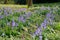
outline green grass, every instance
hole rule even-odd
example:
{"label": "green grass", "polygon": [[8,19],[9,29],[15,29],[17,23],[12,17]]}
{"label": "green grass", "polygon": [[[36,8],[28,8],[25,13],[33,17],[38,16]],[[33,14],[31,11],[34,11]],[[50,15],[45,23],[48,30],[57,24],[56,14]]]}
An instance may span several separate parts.
{"label": "green grass", "polygon": [[0,7],[7,7],[18,8],[27,8],[27,5],[22,5],[10,4],[0,4]]}
{"label": "green grass", "polygon": [[[37,4],[33,4],[33,7],[37,7],[35,8],[43,6],[47,7],[48,6],[52,7],[56,6],[60,6],[60,2],[56,3],[43,3]],[[0,4],[0,7],[7,7],[18,8],[27,8],[27,5],[23,5],[11,4]]]}
{"label": "green grass", "polygon": [[[35,28],[35,26],[34,23],[32,23],[30,24],[31,27],[23,27],[23,28],[25,31],[18,32],[20,34],[16,36],[12,36],[11,34],[10,38],[6,36],[6,37],[2,37],[0,36],[0,40],[24,40],[23,37],[25,38],[25,40],[38,40],[38,38],[35,39],[32,39],[31,35],[27,31],[31,31],[31,32],[34,32],[34,30],[36,30],[36,29],[32,30],[33,28]],[[59,36],[60,36],[60,21],[59,22],[57,22],[57,24],[54,26],[55,29],[54,30],[56,33],[53,33],[53,31],[50,28],[53,28],[53,26],[52,27],[48,28],[44,31],[44,37],[49,39],[52,40],[52,39],[55,40],[54,38],[56,38],[56,40],[60,40],[60,37]],[[44,6],[47,7],[47,6],[50,6],[51,7],[59,6],[59,3],[43,3],[43,4],[33,4],[33,7],[30,7],[28,10],[30,9],[34,13],[33,11],[36,9],[37,11],[39,11],[40,14],[40,11],[38,10],[41,6]],[[0,4],[0,7],[11,7],[11,8],[27,8],[27,5],[15,5],[15,4]],[[33,20],[33,21],[37,21],[38,19],[40,20],[39,18],[42,18],[41,21],[43,21],[42,19],[44,19],[44,16],[38,18],[37,14],[39,13],[37,12],[37,14],[32,15],[31,20]],[[5,31],[9,33],[11,33],[9,32],[10,30],[7,29],[8,27],[7,28],[6,27],[3,30],[4,33]],[[11,30],[14,34],[17,33],[16,29],[15,30]],[[42,13],[45,13],[45,11],[44,12],[42,11]],[[58,11],[57,13],[59,13]],[[55,27],[55,26],[57,26]],[[28,29],[30,29],[28,30]],[[52,32],[50,33],[50,32]],[[60,11],[60,10],[59,10]],[[47,11],[46,11],[47,12]],[[35,15],[35,16],[34,16]],[[15,16],[16,17],[16,16]],[[10,18],[10,17],[9,17]],[[56,18],[57,19],[57,18]],[[58,18],[59,19],[59,18]],[[40,22],[39,22],[40,23]],[[0,28],[1,29],[1,28]],[[47,35],[47,36],[46,36]]]}
{"label": "green grass", "polygon": [[[48,6],[52,7],[56,7],[56,6],[60,7],[60,2],[56,3],[43,3],[37,4],[33,4],[33,6],[29,8],[29,10],[33,10],[38,9],[42,6],[48,7]],[[14,9],[15,8],[16,9],[23,8],[27,8],[27,5],[21,5],[17,4],[19,5],[15,4],[0,4],[0,8],[3,7],[10,7]]]}

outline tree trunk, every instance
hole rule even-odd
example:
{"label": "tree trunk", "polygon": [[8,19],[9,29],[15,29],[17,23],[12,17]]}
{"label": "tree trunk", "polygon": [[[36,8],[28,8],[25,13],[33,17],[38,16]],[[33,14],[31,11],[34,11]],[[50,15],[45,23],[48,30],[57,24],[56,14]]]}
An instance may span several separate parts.
{"label": "tree trunk", "polygon": [[4,3],[4,4],[8,4],[7,3],[8,0],[5,0]]}
{"label": "tree trunk", "polygon": [[28,7],[28,9],[31,5],[32,7],[32,0],[26,0]]}

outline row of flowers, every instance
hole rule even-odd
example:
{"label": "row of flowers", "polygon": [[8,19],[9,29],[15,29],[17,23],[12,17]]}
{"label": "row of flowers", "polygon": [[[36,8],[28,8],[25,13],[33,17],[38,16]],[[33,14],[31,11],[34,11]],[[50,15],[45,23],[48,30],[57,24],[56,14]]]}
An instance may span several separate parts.
{"label": "row of flowers", "polygon": [[[19,32],[21,28],[34,36],[38,35],[40,39],[41,40],[42,40],[42,32],[43,32],[42,28],[46,29],[48,25],[53,25],[54,21],[56,21],[55,18],[56,20],[55,16],[56,18],[56,13],[60,10],[56,7],[57,8],[45,7],[43,6],[37,9],[28,10],[28,12],[26,8],[15,9],[8,7],[5,8],[5,7],[0,8],[0,27],[4,28],[3,27],[5,28],[6,26],[11,27],[12,27],[13,30],[15,28],[13,27],[18,27]],[[33,28],[34,29],[30,29],[30,27]],[[41,25],[41,26],[40,27],[40,25]],[[33,27],[31,27],[31,26],[32,26]],[[24,29],[24,27],[25,27],[25,28]],[[31,31],[32,30],[34,31]],[[35,31],[36,31],[36,32],[35,33]],[[2,32],[2,34],[3,34],[3,33]]]}

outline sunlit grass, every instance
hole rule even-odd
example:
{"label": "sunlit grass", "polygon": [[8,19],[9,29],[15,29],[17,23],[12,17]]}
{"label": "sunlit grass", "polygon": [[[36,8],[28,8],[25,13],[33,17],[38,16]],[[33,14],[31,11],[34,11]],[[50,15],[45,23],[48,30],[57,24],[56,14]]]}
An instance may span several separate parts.
{"label": "sunlit grass", "polygon": [[27,5],[22,5],[10,4],[0,4],[0,7],[7,7],[18,8],[27,8]]}

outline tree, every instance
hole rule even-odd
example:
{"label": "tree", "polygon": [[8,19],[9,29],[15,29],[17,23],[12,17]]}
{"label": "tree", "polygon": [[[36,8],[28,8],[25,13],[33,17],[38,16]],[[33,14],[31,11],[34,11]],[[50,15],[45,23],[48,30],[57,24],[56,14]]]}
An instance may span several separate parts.
{"label": "tree", "polygon": [[32,0],[26,0],[28,7],[28,9],[31,5],[32,7]]}
{"label": "tree", "polygon": [[8,0],[5,0],[4,3],[4,4],[8,4],[7,3]]}

